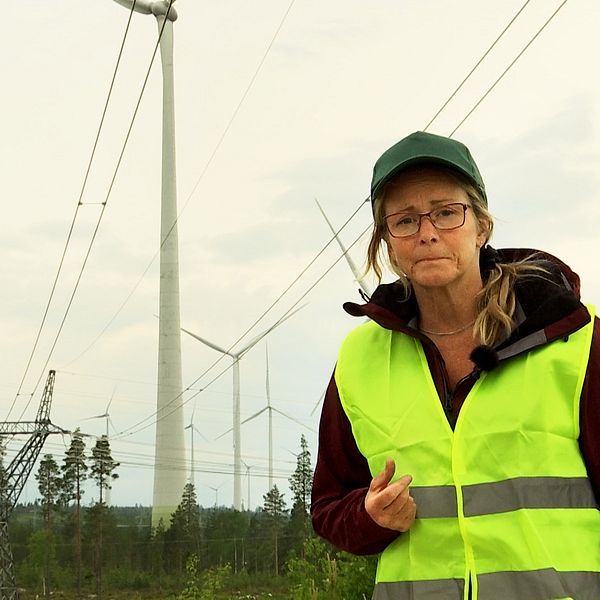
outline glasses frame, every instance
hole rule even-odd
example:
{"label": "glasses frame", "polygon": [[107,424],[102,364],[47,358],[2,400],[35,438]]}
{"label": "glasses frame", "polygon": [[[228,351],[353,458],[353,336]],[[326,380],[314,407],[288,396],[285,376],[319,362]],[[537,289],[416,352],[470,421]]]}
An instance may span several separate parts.
{"label": "glasses frame", "polygon": [[[438,230],[443,231],[450,231],[464,226],[466,219],[466,210],[472,207],[468,204],[461,202],[452,202],[447,204],[437,207],[430,211],[422,213],[420,213],[409,211],[403,211],[386,215],[384,218],[386,228],[390,236],[396,239],[402,239],[416,235],[420,230],[423,217],[428,217],[433,226]],[[463,218],[461,224],[448,228],[438,227],[431,218],[431,214],[449,206],[456,206],[459,205],[463,207]],[[405,235],[394,235],[391,231],[388,221],[390,218],[399,215],[417,215],[419,219],[417,226],[417,230],[413,233]]]}

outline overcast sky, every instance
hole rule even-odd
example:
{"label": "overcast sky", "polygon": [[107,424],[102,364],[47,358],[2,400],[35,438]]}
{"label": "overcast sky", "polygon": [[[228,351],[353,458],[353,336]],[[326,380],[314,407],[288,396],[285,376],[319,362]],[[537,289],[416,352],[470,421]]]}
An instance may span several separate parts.
{"label": "overcast sky", "polygon": [[[317,197],[336,226],[341,226],[367,196],[373,162],[391,143],[426,125],[523,4],[522,0],[486,3],[475,0],[273,1],[262,2],[178,0],[174,33],[182,326],[222,346],[230,346],[270,306],[331,238],[314,201]],[[110,0],[50,2],[23,0],[4,5],[0,157],[2,166],[0,394],[4,416],[13,402],[29,359],[72,220],[128,18],[128,11]],[[600,284],[596,264],[600,210],[600,83],[597,74],[599,3],[595,0],[570,0],[454,135],[471,148],[486,182],[491,210],[497,220],[493,245],[536,247],[558,255],[581,275],[583,299],[600,304]],[[151,503],[154,429],[151,418],[156,402],[159,219],[161,72],[156,59],[88,264],[49,366],[57,371],[52,418],[58,426],[100,436],[105,420],[85,420],[110,408],[114,455],[121,465],[111,498],[117,504]],[[343,301],[360,299],[348,265],[340,261],[306,297],[308,305],[268,337],[272,405],[306,425],[274,416],[276,482],[290,500],[287,479],[294,468],[302,432],[315,458],[319,410],[314,410],[332,372],[339,343],[357,321],[341,311]],[[44,365],[64,311],[117,163],[158,35],[155,18],[135,13],[63,271],[40,343],[10,418],[17,419],[36,390],[25,418],[33,418],[46,375]],[[202,393],[186,392],[185,420],[192,418],[206,439],[196,436],[195,480],[201,504],[223,504],[233,502],[231,434],[214,440],[231,426],[231,370],[211,382],[229,363],[224,360],[197,381],[219,356],[190,337],[182,338],[184,384]],[[430,128],[431,132],[449,135],[561,4],[558,0],[532,0],[511,28]],[[250,507],[260,504],[267,489],[267,421],[265,413],[242,429],[242,458],[251,467]],[[241,361],[242,419],[265,407],[265,345],[260,343]],[[249,334],[254,336],[278,320],[339,257],[339,249],[332,244],[276,307]],[[365,205],[340,235],[349,246],[371,222]],[[53,436],[43,449],[62,458],[69,437]],[[351,249],[355,263],[364,262],[364,239]],[[29,482],[21,501],[37,498],[36,482]],[[244,505],[248,505],[247,479],[242,486]]]}

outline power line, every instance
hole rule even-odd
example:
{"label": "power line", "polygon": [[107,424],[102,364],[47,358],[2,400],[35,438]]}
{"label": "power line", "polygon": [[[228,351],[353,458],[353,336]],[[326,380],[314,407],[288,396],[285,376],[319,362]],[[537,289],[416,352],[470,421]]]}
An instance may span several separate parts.
{"label": "power line", "polygon": [[[566,3],[568,0],[564,0],[555,11],[529,41],[512,62],[508,66],[501,75],[483,95],[469,112],[455,128],[450,135],[450,138],[459,129],[474,111],[489,94],[499,82],[508,72],[531,45],[540,34]],[[287,314],[312,290],[343,256],[343,253],[336,261],[301,297],[285,314]],[[457,89],[458,90],[470,76],[479,65],[497,41],[497,39],[482,58],[471,71],[465,80],[461,83]],[[222,356],[217,360],[201,375],[191,384],[194,385],[210,370],[224,358]],[[526,2],[505,28],[499,37],[501,37],[504,33],[512,24],[528,3]],[[367,200],[362,202],[352,215],[348,219],[340,229],[337,234],[348,224],[357,213],[362,206]],[[226,372],[231,367],[228,367],[209,382],[204,388],[205,389]],[[267,309],[263,315],[267,313],[291,287],[290,285],[271,306]],[[366,232],[369,228],[360,234],[347,250],[348,251],[353,247]],[[204,390],[199,390],[183,403],[186,403]],[[253,324],[239,339],[243,338],[254,326]],[[146,419],[151,418],[158,413],[155,413]],[[262,315],[255,323],[255,324],[262,319]],[[149,426],[146,426],[136,431],[140,431]],[[238,343],[238,339],[232,346]],[[435,117],[429,122],[432,123]],[[176,397],[172,402],[177,399]],[[137,427],[135,425],[131,427]],[[305,272],[304,270],[301,275]]]}
{"label": "power line", "polygon": [[[238,343],[247,336],[250,331],[275,307],[284,296],[299,280],[325,251],[353,218],[362,207],[368,201],[367,197],[350,216],[337,232],[321,249],[317,254],[304,268],[286,288],[268,307],[227,349],[227,353],[231,352]],[[208,368],[189,385],[169,402],[163,410],[180,398],[185,392],[190,390],[194,386],[208,373],[215,367],[225,358],[226,354],[221,354]],[[157,415],[159,411],[157,410],[132,426],[118,433],[117,437],[121,436],[132,429]],[[280,318],[278,322],[285,318],[300,301],[304,298],[305,294]],[[209,385],[218,379],[233,366],[229,365],[212,380]],[[197,392],[191,397],[193,398],[206,389],[206,385]],[[159,419],[146,426],[136,431],[140,431],[157,422]],[[335,265],[343,256],[337,259]],[[169,413],[160,418],[165,418]],[[189,402],[189,399],[183,403]]]}
{"label": "power line", "polygon": [[[354,217],[362,206],[370,200],[366,198],[345,222],[335,235],[300,274],[261,315],[248,330],[241,335],[231,346],[228,350],[230,350],[246,336],[279,301],[291,288],[300,278],[329,245]],[[511,19],[500,34],[459,85],[430,121],[425,128],[429,127],[449,102],[471,76],[498,42],[504,35],[529,3],[531,0],[526,1]],[[517,58],[509,65],[504,74],[509,70],[558,11],[568,0],[564,0],[563,3],[541,29],[535,35],[521,52]],[[225,357],[221,356],[201,375],[194,381],[192,385],[196,383],[209,371]],[[473,110],[467,116],[459,125],[459,127],[481,102],[483,98],[475,105]],[[352,247],[365,232],[363,232],[352,245]],[[496,84],[486,92],[485,97]]]}
{"label": "power line", "polygon": [[[113,436],[113,439],[121,439],[142,431],[153,425],[161,419],[165,418],[178,408],[174,408],[171,412],[165,414],[153,421],[141,427],[137,427],[157,415],[159,411],[156,411],[135,424]],[[280,319],[281,320],[287,316],[329,273],[345,255],[347,253],[342,253],[326,270],[296,301],[284,314]],[[240,336],[237,341],[228,348],[228,353],[255,325],[283,296],[289,289],[304,273],[308,268],[337,236],[334,236],[317,256],[309,264],[303,271],[294,281],[272,304],[246,332]],[[182,403],[186,404],[191,400],[207,389],[211,385],[232,368],[232,365],[229,365],[219,373],[198,391]],[[170,401],[167,405],[171,404],[192,386],[196,384],[226,356],[222,355],[187,387],[184,391]],[[347,249],[348,252],[367,232],[373,226],[369,225]],[[362,206],[362,203],[355,212],[348,219],[336,234],[337,235],[350,221]]]}
{"label": "power line", "polygon": [[55,291],[69,245],[82,200],[104,122],[123,52],[136,2],[136,0],[134,0],[128,19],[110,84],[100,121],[93,145],[74,214],[68,233],[66,241],[52,287],[34,343],[32,350],[26,365],[25,371],[19,384],[17,392],[9,409],[6,419],[8,420],[18,398],[27,375],[41,336]]}
{"label": "power line", "polygon": [[467,81],[496,45],[512,25],[531,0],[526,0],[526,1],[512,18],[499,35],[473,67],[462,81],[455,89],[434,115],[423,129],[426,132],[431,125],[464,85]]}
{"label": "power line", "polygon": [[[450,135],[453,135],[498,83],[524,53],[568,0],[564,0],[558,8],[505,70],[499,79],[492,85]],[[255,326],[279,301],[308,269],[307,266],[296,279],[280,295],[246,331],[230,346],[229,351],[250,332]],[[147,428],[155,423],[158,419],[147,425],[140,427],[143,423],[157,415],[157,411],[142,420],[117,434],[117,439],[132,435]],[[471,75],[500,38],[512,24],[528,3],[527,1],[512,19],[507,26],[465,79],[458,87],[455,93]],[[343,256],[342,254],[285,314],[287,314],[324,278]],[[221,356],[197,378],[183,392],[173,399],[171,403],[178,399],[181,395],[200,380],[225,357]],[[228,366],[215,377],[205,386],[190,397],[183,403],[186,403],[204,390],[232,367]],[[338,235],[352,219],[367,200],[361,203],[340,229]],[[324,250],[335,238],[335,235],[308,265],[311,266]],[[368,228],[350,245],[349,251],[366,232]],[[440,111],[438,111],[430,123],[436,118]],[[161,417],[162,418],[168,416],[168,414]]]}
{"label": "power line", "polygon": [[452,137],[456,132],[479,106],[488,95],[521,57],[558,13],[566,3],[569,0],[563,0],[563,1],[521,51],[502,73],[473,107],[454,129],[448,137]]}
{"label": "power line", "polygon": [[[48,355],[27,405],[22,412],[20,418],[21,419],[26,411],[36,390],[44,375],[47,367],[58,341],[73,302],[87,263],[103,217],[110,196],[128,143],[147,84],[164,29],[168,20],[169,19],[165,18],[161,27],[158,38],[153,51],[151,59],[133,114],[110,184],[102,206],[102,208],[89,244],[79,273],[64,314]],[[166,15],[167,15],[174,0],[169,0]]]}
{"label": "power line", "polygon": [[289,5],[278,25],[262,57],[221,135],[211,153],[192,189],[172,225],[162,241],[159,247],[135,285],[117,310],[108,322],[94,339],[80,354],[70,361],[65,366],[71,365],[92,348],[113,323],[135,292],[158,256],[162,247],[166,242],[184,212],[213,161],[233,124],[241,108],[255,83],[260,72],[296,0],[291,0]]}

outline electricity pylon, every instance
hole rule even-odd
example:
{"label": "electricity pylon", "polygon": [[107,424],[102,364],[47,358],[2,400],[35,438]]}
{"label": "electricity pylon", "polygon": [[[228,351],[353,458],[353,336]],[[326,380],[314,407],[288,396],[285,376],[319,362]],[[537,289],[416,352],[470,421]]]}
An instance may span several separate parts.
{"label": "electricity pylon", "polygon": [[50,409],[55,377],[55,370],[50,370],[35,420],[14,422],[8,421],[0,423],[0,437],[11,436],[26,434],[30,436],[7,467],[1,466],[0,473],[0,600],[16,600],[18,596],[14,571],[14,563],[8,535],[8,519],[23,489],[40,453],[46,439],[51,433],[69,433],[51,423],[50,418]]}

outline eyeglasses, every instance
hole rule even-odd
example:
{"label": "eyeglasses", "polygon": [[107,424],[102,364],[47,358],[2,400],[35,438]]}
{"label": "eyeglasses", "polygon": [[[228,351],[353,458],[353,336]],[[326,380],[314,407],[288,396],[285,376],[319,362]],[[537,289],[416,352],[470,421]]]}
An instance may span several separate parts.
{"label": "eyeglasses", "polygon": [[464,225],[466,217],[466,211],[470,206],[462,203],[451,203],[439,207],[431,211],[423,213],[403,212],[391,214],[385,217],[386,226],[391,236],[397,238],[407,237],[415,234],[419,231],[422,219],[427,216],[436,229],[441,230],[450,230],[458,228]]}

